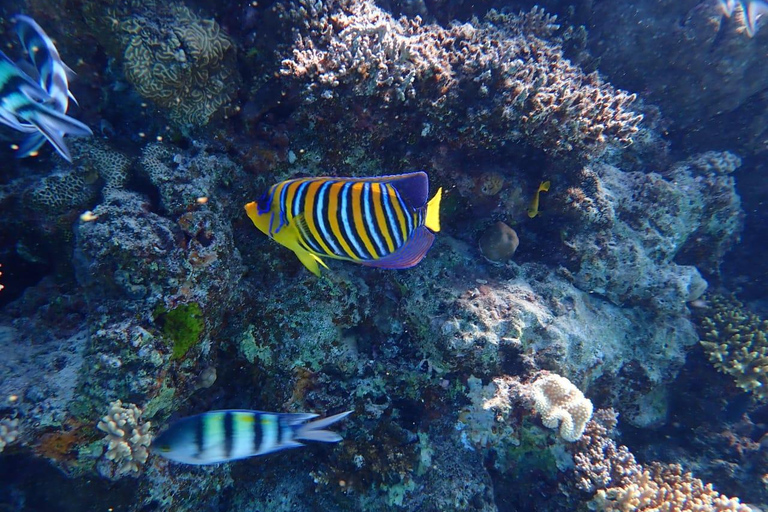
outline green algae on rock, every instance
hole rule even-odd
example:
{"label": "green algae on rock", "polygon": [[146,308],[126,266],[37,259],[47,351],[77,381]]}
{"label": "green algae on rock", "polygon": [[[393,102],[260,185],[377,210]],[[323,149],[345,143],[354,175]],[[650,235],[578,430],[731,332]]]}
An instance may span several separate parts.
{"label": "green algae on rock", "polygon": [[171,359],[176,360],[183,358],[194,345],[199,342],[204,326],[204,321],[201,308],[198,303],[193,303],[182,305],[170,310],[160,307],[155,310],[155,319],[161,321],[163,325],[162,330],[164,335],[173,342],[172,354]]}

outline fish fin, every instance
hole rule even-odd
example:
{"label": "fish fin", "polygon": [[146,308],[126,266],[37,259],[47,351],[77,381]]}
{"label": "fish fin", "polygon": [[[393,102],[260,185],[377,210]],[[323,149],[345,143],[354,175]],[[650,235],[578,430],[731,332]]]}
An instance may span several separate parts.
{"label": "fish fin", "polygon": [[426,226],[419,226],[414,232],[413,236],[401,247],[396,251],[379,259],[362,261],[360,263],[367,266],[379,268],[398,269],[404,269],[412,267],[421,261],[434,242],[435,236]]}
{"label": "fish fin", "polygon": [[407,205],[415,209],[423,208],[426,203],[428,198],[428,177],[426,173],[421,171],[396,175],[391,175],[374,177],[352,178],[344,178],[345,181],[356,183],[385,183],[394,187]]}
{"label": "fish fin", "polygon": [[321,276],[319,265],[321,265],[325,268],[328,269],[327,265],[317,256],[309,252],[302,248],[294,248],[293,250],[296,255],[304,266],[314,274],[319,277]]}
{"label": "fish fin", "polygon": [[338,433],[326,430],[324,428],[341,420],[354,411],[347,411],[342,413],[310,422],[301,426],[296,430],[295,439],[331,443],[341,441],[342,437]]}
{"label": "fish fin", "polygon": [[29,156],[38,151],[46,142],[46,138],[41,133],[37,132],[29,135],[22,141],[16,154],[17,158],[24,158]]}
{"label": "fish fin", "polygon": [[42,105],[37,105],[30,115],[25,116],[25,120],[36,126],[45,137],[64,158],[71,163],[72,159],[64,140],[64,135],[69,134],[78,136],[88,136],[92,135],[92,131],[86,125],[75,119],[62,114]]}
{"label": "fish fin", "polygon": [[39,82],[40,76],[38,69],[28,60],[18,60],[15,64],[19,69],[29,77],[36,82]]}
{"label": "fish fin", "polygon": [[75,105],[79,106],[79,102],[77,100],[74,96],[72,92],[68,90],[67,93],[67,94],[69,98]]}
{"label": "fish fin", "polygon": [[311,420],[318,417],[320,415],[313,413],[281,413],[280,416],[281,418],[287,425],[296,426],[300,425],[307,421]]}
{"label": "fish fin", "polygon": [[548,192],[550,188],[551,183],[548,179],[547,181],[541,183],[539,189],[539,191],[543,191]]}
{"label": "fish fin", "polygon": [[757,25],[758,20],[764,15],[768,14],[768,4],[760,0],[756,0],[748,3],[746,10],[746,23],[747,35],[750,37],[754,37],[759,27]]}
{"label": "fish fin", "polygon": [[439,212],[442,193],[442,188],[439,188],[437,192],[428,203],[426,209],[425,222],[425,226],[434,233],[440,232],[440,219]]}
{"label": "fish fin", "polygon": [[302,213],[291,220],[293,221],[289,224],[288,229],[295,226],[296,234],[296,242],[288,248],[292,249],[303,265],[314,274],[319,277],[321,276],[319,264],[328,270],[328,267],[320,257],[306,249],[305,245],[310,233],[306,220]]}

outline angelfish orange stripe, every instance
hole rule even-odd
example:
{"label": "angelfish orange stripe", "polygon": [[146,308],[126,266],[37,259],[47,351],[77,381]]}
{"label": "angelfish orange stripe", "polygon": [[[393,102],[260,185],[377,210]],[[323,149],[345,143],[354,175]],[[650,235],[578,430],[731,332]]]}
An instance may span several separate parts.
{"label": "angelfish orange stripe", "polygon": [[347,243],[342,233],[342,228],[339,224],[338,219],[339,199],[340,193],[346,182],[338,182],[332,184],[328,191],[329,198],[328,203],[328,208],[326,212],[326,219],[331,231],[341,247],[346,254],[338,254],[338,256],[346,256],[354,261],[360,260]]}
{"label": "angelfish orange stripe", "polygon": [[326,180],[318,180],[316,181],[311,181],[308,186],[306,192],[306,197],[304,211],[304,216],[311,235],[326,254],[333,254],[325,242],[315,222],[314,214],[315,210],[315,204],[318,192]]}
{"label": "angelfish orange stripe", "polygon": [[364,184],[360,182],[353,184],[351,188],[351,199],[354,222],[354,228],[359,237],[362,241],[366,249],[373,259],[380,257],[376,250],[372,241],[368,235],[363,217],[363,212],[361,206],[362,201],[361,200]]}
{"label": "angelfish orange stripe", "polygon": [[373,204],[375,213],[375,223],[386,242],[388,250],[388,254],[394,252],[395,248],[392,235],[389,229],[383,205],[384,198],[382,191],[382,185],[379,183],[371,183],[371,200]]}

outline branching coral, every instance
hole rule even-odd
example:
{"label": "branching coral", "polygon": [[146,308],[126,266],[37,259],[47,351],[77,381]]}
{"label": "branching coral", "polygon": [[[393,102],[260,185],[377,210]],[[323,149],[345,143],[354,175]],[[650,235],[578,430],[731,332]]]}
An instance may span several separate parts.
{"label": "branching coral", "polygon": [[533,383],[532,390],[535,408],[542,418],[542,422],[546,427],[554,429],[559,427],[560,436],[566,441],[575,442],[582,436],[587,422],[591,419],[593,410],[592,402],[583,395],[581,391],[566,378],[555,374],[550,374],[541,377]]}
{"label": "branching coral", "polygon": [[124,404],[119,400],[111,403],[108,412],[97,425],[98,429],[106,433],[107,450],[103,457],[113,463],[99,468],[102,474],[111,478],[118,478],[124,475],[137,475],[148,458],[148,448],[151,442],[150,422],[141,422],[141,410],[134,404]]}
{"label": "branching coral", "polygon": [[717,369],[733,377],[740,388],[753,393],[755,397],[763,401],[768,400],[768,321],[746,311],[743,304],[736,299],[716,295],[711,297],[711,310],[700,320],[702,344],[710,359]]}
{"label": "branching coral", "polygon": [[235,59],[235,45],[214,20],[203,19],[179,3],[156,2],[152,0],[133,0],[120,5],[112,4],[104,6],[94,2],[86,5],[86,20],[102,35],[107,46],[122,58],[125,75],[142,96],[169,110],[171,120],[181,127],[205,125],[213,114],[230,101],[237,78]]}
{"label": "branching coral", "polygon": [[625,446],[617,446],[610,437],[617,421],[617,415],[611,410],[600,410],[595,413],[595,418],[589,422],[583,436],[576,445],[577,451],[574,456],[579,489],[591,493],[596,493],[589,505],[591,509],[610,512],[643,512],[674,511],[708,512],[713,511],[750,512],[750,508],[741,504],[737,498],[728,498],[715,491],[711,484],[705,484],[685,471],[677,464],[667,465],[652,462],[647,468],[637,463],[634,457]]}
{"label": "branching coral", "polygon": [[[349,90],[356,95],[373,97],[385,105],[406,104],[415,105],[422,124],[424,117],[441,128],[431,131],[427,125],[421,134],[451,140],[457,132],[466,136],[466,144],[493,147],[524,137],[531,144],[553,154],[570,153],[589,156],[600,153],[610,141],[629,143],[642,117],[628,109],[635,97],[603,83],[596,74],[587,75],[564,58],[557,43],[546,41],[556,27],[552,19],[538,10],[516,16],[492,11],[482,20],[474,19],[469,23],[456,23],[447,28],[422,22],[420,18],[397,20],[368,0],[345,0],[334,2],[297,0],[282,5],[288,19],[295,24],[295,47],[292,57],[283,61],[282,74],[306,86],[305,100],[310,103],[321,99],[339,101]],[[466,102],[469,95],[481,101]]]}

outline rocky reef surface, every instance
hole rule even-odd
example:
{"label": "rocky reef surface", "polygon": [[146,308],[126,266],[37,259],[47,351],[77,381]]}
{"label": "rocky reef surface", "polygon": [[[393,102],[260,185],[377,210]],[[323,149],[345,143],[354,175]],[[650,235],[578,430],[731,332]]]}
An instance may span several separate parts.
{"label": "rocky reef surface", "polygon": [[[736,179],[754,163],[735,154],[742,149],[664,139],[665,122],[685,124],[714,114],[678,90],[637,98],[638,85],[613,83],[584,60],[564,57],[601,33],[597,27],[570,27],[539,8],[478,12],[449,24],[437,12],[441,3],[377,4],[366,0],[294,1],[241,5],[191,3],[64,1],[79,16],[63,18],[44,0],[4,4],[3,15],[23,10],[55,28],[65,62],[77,48],[89,57],[77,65],[83,118],[98,123],[98,136],[74,143],[72,166],[53,156],[15,161],[2,180],[0,348],[0,501],[0,508],[35,511],[67,489],[89,489],[70,494],[61,510],[313,510],[652,510],[669,497],[707,509],[743,511],[768,504],[766,486],[750,485],[766,474],[765,323],[758,296],[749,302],[707,295],[731,285],[726,265],[749,220]],[[280,179],[297,176],[390,174],[425,168],[433,189],[443,186],[442,230],[424,261],[407,271],[380,270],[332,260],[320,279],[305,270],[291,252],[260,234],[244,214],[243,206]],[[223,465],[195,467],[170,462],[150,452],[152,437],[179,417],[224,408],[329,414],[354,411],[338,428],[343,441]],[[494,240],[504,257],[488,259],[479,246],[501,223],[507,236]],[[610,49],[603,54],[609,72],[631,64]],[[603,17],[619,31],[629,13]],[[642,77],[662,89],[667,74]],[[715,19],[709,3],[696,15]],[[458,19],[465,7],[445,3]],[[544,180],[552,182],[547,193],[536,192]],[[43,491],[29,481],[51,482]]]}

